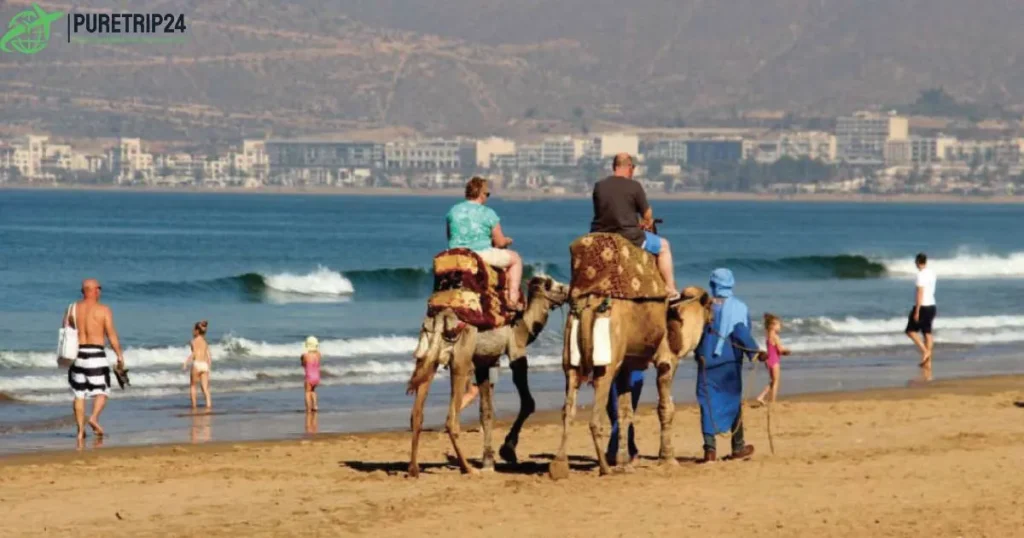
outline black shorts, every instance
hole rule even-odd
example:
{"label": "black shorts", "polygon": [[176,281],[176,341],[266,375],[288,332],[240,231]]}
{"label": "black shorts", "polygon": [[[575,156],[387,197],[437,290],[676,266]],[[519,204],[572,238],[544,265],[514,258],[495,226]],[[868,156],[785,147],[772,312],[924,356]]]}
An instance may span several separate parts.
{"label": "black shorts", "polygon": [[910,333],[914,333],[919,332],[926,335],[932,333],[933,323],[937,313],[937,307],[933,305],[931,306],[924,306],[920,307],[919,320],[915,322],[914,317],[914,308],[911,309],[908,317],[908,321],[905,332]]}

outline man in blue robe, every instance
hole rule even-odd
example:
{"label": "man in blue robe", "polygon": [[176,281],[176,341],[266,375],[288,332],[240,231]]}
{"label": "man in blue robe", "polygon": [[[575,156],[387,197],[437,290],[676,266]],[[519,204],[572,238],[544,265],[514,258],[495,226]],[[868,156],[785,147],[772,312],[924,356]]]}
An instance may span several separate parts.
{"label": "man in blue robe", "polygon": [[742,459],[750,457],[754,452],[754,446],[744,444],[744,434],[742,420],[742,374],[744,357],[762,359],[763,355],[750,332],[750,317],[747,305],[733,295],[734,277],[730,269],[720,268],[712,272],[710,283],[711,294],[713,298],[713,321],[706,326],[697,350],[698,369],[696,393],[700,408],[704,448],[704,462],[716,461],[716,434],[732,433],[732,459]]}

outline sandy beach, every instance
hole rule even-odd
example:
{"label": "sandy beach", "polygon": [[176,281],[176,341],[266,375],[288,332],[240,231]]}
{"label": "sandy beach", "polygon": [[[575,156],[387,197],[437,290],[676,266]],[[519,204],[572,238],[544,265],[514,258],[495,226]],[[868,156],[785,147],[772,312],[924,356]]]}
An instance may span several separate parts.
{"label": "sandy beach", "polygon": [[[772,413],[775,455],[769,450],[765,409],[747,409],[747,439],[759,450],[751,461],[694,464],[700,450],[698,413],[694,406],[679,406],[674,427],[679,467],[663,468],[653,458],[657,450],[657,417],[650,406],[640,409],[637,436],[643,458],[634,474],[597,477],[585,410],[573,426],[570,453],[574,471],[570,480],[553,482],[544,473],[560,433],[556,412],[541,413],[529,424],[521,439],[519,466],[499,465],[497,472],[467,477],[445,462],[450,443],[439,431],[425,434],[422,451],[424,474],[418,481],[405,476],[409,437],[406,432],[320,436],[290,441],[88,449],[83,452],[40,453],[0,458],[0,503],[7,515],[0,536],[195,536],[326,536],[351,535],[398,536],[661,536],[665,535],[876,536],[1014,536],[1024,527],[1024,483],[1019,470],[1024,457],[1024,410],[1014,403],[1024,397],[1024,375],[940,381],[929,386],[801,396],[778,403]],[[463,437],[471,455],[479,458],[481,434],[473,430]]]}
{"label": "sandy beach", "polygon": [[[725,192],[689,192],[665,193],[651,192],[647,197],[653,200],[707,201],[788,202],[848,203],[853,202],[878,203],[953,204],[1013,204],[1024,203],[1024,196],[965,196],[946,194],[892,194],[829,193],[779,194]],[[271,195],[385,196],[423,196],[461,198],[464,194],[463,189],[431,189],[370,187],[348,188],[324,187],[280,187],[270,186],[254,189],[239,187],[210,188],[192,187],[135,187],[64,184],[60,185],[24,184],[0,184],[0,189],[64,191],[183,193],[215,193]],[[495,192],[501,199],[521,201],[530,200],[589,199],[591,193],[560,193],[540,191],[503,191],[495,188]]]}

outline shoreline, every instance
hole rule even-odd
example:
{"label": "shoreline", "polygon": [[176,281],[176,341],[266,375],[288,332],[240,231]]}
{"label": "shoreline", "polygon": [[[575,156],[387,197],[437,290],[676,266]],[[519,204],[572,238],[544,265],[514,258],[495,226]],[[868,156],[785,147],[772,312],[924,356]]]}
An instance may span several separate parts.
{"label": "shoreline", "polygon": [[[263,187],[255,189],[240,187],[208,188],[200,187],[131,187],[111,185],[77,185],[71,184],[51,185],[0,183],[0,191],[113,192],[200,194],[304,195],[343,196],[355,197],[374,196],[419,197],[444,197],[459,198],[463,196],[463,189],[413,189],[378,187],[348,188],[320,187]],[[1002,204],[1024,204],[1024,196],[965,196],[946,194],[866,194],[852,193],[790,194],[685,192],[687,193],[650,193],[648,199],[664,201],[779,202],[834,203],[961,204],[997,205]],[[512,201],[553,200],[585,200],[591,197],[586,193],[556,193],[525,191],[509,191],[495,190],[500,199]]]}
{"label": "shoreline", "polygon": [[[1024,526],[1024,483],[1019,478],[1019,465],[1024,457],[1024,410],[1014,403],[1024,397],[1024,375],[941,381],[925,386],[788,398],[773,406],[770,431],[766,410],[745,413],[746,441],[757,448],[750,460],[696,464],[702,451],[698,412],[693,405],[677,406],[674,423],[675,465],[661,465],[657,458],[659,431],[657,412],[647,405],[639,410],[635,425],[640,457],[630,473],[599,476],[586,411],[578,413],[569,433],[570,479],[552,482],[546,472],[563,430],[555,413],[545,413],[526,424],[518,449],[520,464],[497,463],[495,471],[463,476],[447,455],[453,453],[448,436],[436,431],[423,434],[420,447],[421,478],[407,479],[410,435],[406,432],[319,436],[285,441],[125,448],[39,454],[0,459],[3,506],[7,512],[5,531],[14,536],[323,536],[490,536],[510,534],[532,536],[758,535],[844,537],[881,536],[1013,536]],[[461,443],[473,466],[480,466],[482,433],[471,430],[462,432]],[[505,422],[494,431],[499,443]]]}
{"label": "shoreline", "polygon": [[[308,440],[325,441],[352,439],[382,439],[391,440],[409,437],[409,427],[403,427],[324,433],[240,440],[213,440],[195,443],[187,442],[165,442],[123,445],[82,450],[73,448],[36,450],[31,452],[0,453],[0,467],[65,461],[83,458],[100,458],[130,455],[175,453],[186,447],[190,450],[215,453],[235,450],[240,447],[260,448],[280,446]],[[973,395],[1020,389],[1020,399],[1024,402],[1024,374],[998,374],[940,379],[927,383],[911,383],[901,386],[806,392],[787,396],[779,403],[826,403],[915,400],[941,395]],[[526,427],[561,426],[561,408],[537,409],[527,422]],[[494,429],[503,431],[507,430],[515,418],[517,410],[497,408]],[[479,429],[479,421],[465,416],[474,410],[467,408],[461,421],[463,432],[476,433]],[[585,423],[589,418],[591,405],[580,405],[574,423]],[[641,402],[637,410],[638,414],[656,414],[657,403]],[[683,410],[696,411],[697,403],[690,401],[682,403],[676,401],[677,414]],[[429,427],[425,426],[423,432],[442,434],[441,426]],[[744,410],[760,413],[760,409],[751,407],[749,400],[744,403]],[[90,432],[87,438],[87,446],[92,444],[95,439]],[[208,416],[205,412],[195,416]]]}

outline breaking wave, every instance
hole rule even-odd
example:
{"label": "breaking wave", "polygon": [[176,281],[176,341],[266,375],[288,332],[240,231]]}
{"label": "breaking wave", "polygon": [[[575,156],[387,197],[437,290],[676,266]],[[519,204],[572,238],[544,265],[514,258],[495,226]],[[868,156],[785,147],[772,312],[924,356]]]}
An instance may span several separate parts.
{"label": "breaking wave", "polygon": [[[185,295],[234,295],[250,301],[305,301],[342,300],[353,297],[386,298],[425,298],[433,289],[433,275],[431,270],[424,268],[385,268],[339,272],[320,265],[314,270],[306,274],[287,272],[266,274],[254,272],[228,277],[206,280],[178,282],[158,281],[118,285],[114,284],[109,285],[111,296],[174,297]],[[567,277],[556,264],[540,263],[525,266],[524,279],[537,275],[548,275],[564,281]]]}
{"label": "breaking wave", "polygon": [[[973,254],[963,249],[951,258],[935,258],[929,260],[928,266],[933,269],[939,278],[960,279],[1009,279],[1024,278],[1024,253],[1018,252],[1007,255]],[[917,270],[912,256],[905,259],[893,260],[886,260],[882,262],[889,273],[895,276],[902,276],[909,277],[917,274]]]}
{"label": "breaking wave", "polygon": [[[229,336],[210,346],[211,355],[215,363],[222,360],[244,362],[288,358],[298,358],[302,353],[302,342],[275,344]],[[354,358],[378,355],[409,355],[414,349],[417,342],[416,337],[393,336],[380,336],[367,338],[322,340],[320,344],[323,355],[338,358]],[[186,346],[170,346],[150,348],[128,348],[123,351],[129,368],[168,365],[181,365],[190,352]],[[53,351],[0,351],[0,368],[53,368],[56,364]],[[114,357],[113,352],[108,350],[108,357]]]}
{"label": "breaking wave", "polygon": [[830,256],[813,256],[791,257],[775,259],[741,258],[722,259],[714,261],[712,265],[728,267],[733,269],[740,268],[756,272],[768,272],[822,279],[856,279],[879,278],[886,276],[886,267],[882,264],[860,255],[844,255]]}
{"label": "breaking wave", "polygon": [[[853,317],[838,319],[817,317],[787,320],[783,338],[787,345],[797,352],[836,352],[909,346],[909,341],[903,333],[907,322],[906,317],[879,319],[860,319]],[[987,316],[938,318],[935,325],[935,340],[937,344],[949,344],[970,346],[1024,342],[1024,316],[1005,315],[1001,316]]]}

